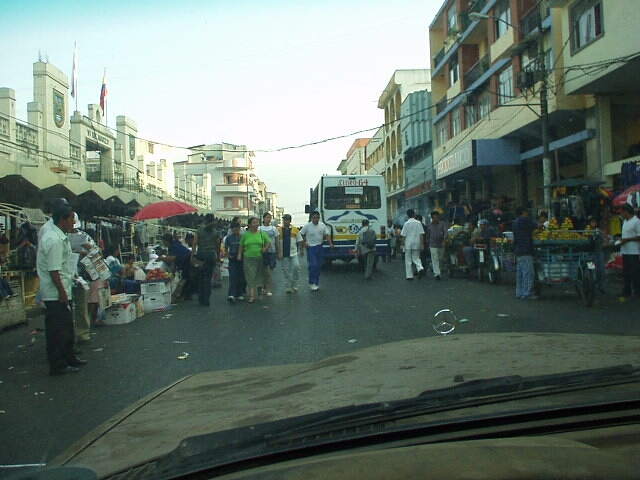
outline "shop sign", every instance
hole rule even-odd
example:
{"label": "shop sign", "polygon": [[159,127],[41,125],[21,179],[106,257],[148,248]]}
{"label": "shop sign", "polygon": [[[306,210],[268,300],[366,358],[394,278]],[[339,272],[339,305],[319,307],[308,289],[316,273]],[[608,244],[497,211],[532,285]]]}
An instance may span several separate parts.
{"label": "shop sign", "polygon": [[436,179],[441,179],[451,174],[473,166],[473,141],[468,141],[468,142],[440,159],[436,164]]}
{"label": "shop sign", "polygon": [[432,191],[432,183],[430,180],[414,187],[405,190],[405,199],[416,197],[420,195]]}
{"label": "shop sign", "polygon": [[98,132],[97,132],[93,129],[88,129],[87,127],[86,133],[86,137],[90,140],[96,142],[103,145],[110,146],[110,139],[106,136]]}

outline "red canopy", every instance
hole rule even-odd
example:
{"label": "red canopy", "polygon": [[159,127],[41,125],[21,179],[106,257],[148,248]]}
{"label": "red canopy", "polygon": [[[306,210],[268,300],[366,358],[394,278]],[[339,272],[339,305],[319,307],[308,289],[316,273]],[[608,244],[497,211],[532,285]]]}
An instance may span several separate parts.
{"label": "red canopy", "polygon": [[196,212],[198,209],[186,203],[178,201],[162,201],[156,203],[150,204],[144,207],[135,214],[132,218],[134,220],[162,219],[174,216]]}
{"label": "red canopy", "polygon": [[627,203],[627,198],[629,194],[633,194],[640,191],[640,184],[635,184],[625,190],[613,199],[613,206],[621,206]]}

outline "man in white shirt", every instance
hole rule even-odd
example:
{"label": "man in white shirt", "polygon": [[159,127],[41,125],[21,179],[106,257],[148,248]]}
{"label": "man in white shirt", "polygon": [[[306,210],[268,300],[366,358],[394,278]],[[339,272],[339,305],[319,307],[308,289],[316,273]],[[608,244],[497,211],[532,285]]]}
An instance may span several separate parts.
{"label": "man in white shirt", "polygon": [[635,215],[634,208],[628,204],[623,205],[621,214],[624,220],[622,231],[620,252],[623,258],[623,291],[621,296],[629,296],[633,295],[640,296],[640,219]]}
{"label": "man in white shirt", "polygon": [[43,233],[37,256],[37,268],[40,281],[40,293],[46,307],[45,314],[45,329],[50,375],[57,375],[78,372],[78,366],[87,362],[75,357],[73,350],[74,340],[74,331],[71,300],[73,279],[77,264],[70,265],[71,245],[66,233],[72,229],[75,221],[74,213],[70,205],[62,205],[52,211],[53,225]]}
{"label": "man in white shirt", "polygon": [[322,266],[324,252],[323,247],[323,242],[326,241],[329,243],[331,249],[333,249],[333,243],[331,238],[329,229],[324,223],[320,222],[320,215],[318,211],[311,212],[311,220],[299,231],[304,238],[304,246],[307,251],[308,273],[309,277],[308,282],[312,291],[317,291],[319,288],[320,271]]}
{"label": "man in white shirt", "polygon": [[405,253],[405,272],[407,280],[413,280],[413,272],[412,265],[415,264],[418,276],[421,279],[425,271],[420,258],[420,253],[424,248],[424,228],[421,222],[415,219],[415,211],[412,209],[407,209],[407,215],[409,218],[405,223],[401,231],[402,243]]}

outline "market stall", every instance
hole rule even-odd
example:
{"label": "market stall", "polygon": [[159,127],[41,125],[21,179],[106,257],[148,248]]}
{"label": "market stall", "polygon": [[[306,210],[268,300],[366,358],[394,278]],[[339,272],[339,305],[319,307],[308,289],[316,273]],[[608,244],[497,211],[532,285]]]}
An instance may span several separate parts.
{"label": "market stall", "polygon": [[3,301],[0,313],[0,329],[24,322],[39,308],[36,304],[36,299],[39,283],[36,270],[37,232],[47,219],[43,212],[38,209],[23,208],[16,205],[5,203],[0,203],[0,276],[9,286],[16,295]]}
{"label": "market stall", "polygon": [[591,306],[593,302],[595,293],[595,264],[593,260],[591,233],[587,230],[575,230],[573,223],[569,217],[565,217],[562,223],[558,224],[556,217],[551,220],[548,228],[534,234],[534,245],[536,252],[535,268],[536,272],[535,283],[536,294],[540,295],[543,286],[572,283],[584,305]]}

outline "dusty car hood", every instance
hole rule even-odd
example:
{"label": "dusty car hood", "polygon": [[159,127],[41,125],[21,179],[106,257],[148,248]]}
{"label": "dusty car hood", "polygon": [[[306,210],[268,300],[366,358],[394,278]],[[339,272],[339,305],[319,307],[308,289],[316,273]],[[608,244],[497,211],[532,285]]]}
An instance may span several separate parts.
{"label": "dusty car hood", "polygon": [[640,338],[598,335],[497,333],[493,334],[471,334],[421,338],[366,348],[312,363],[242,369],[194,374],[140,400],[81,439],[53,460],[52,465],[82,465],[91,467],[101,478],[163,456],[177,447],[182,438],[301,415],[347,405],[384,401],[413,397],[426,390],[452,386],[456,377],[465,381],[507,375],[538,375],[618,365],[625,363],[640,364]]}

